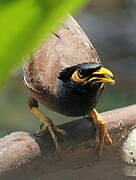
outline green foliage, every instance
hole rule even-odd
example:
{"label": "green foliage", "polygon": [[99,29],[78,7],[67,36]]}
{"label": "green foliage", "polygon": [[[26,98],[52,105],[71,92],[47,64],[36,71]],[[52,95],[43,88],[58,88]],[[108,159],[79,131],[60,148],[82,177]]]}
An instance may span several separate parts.
{"label": "green foliage", "polygon": [[26,55],[31,52],[42,39],[43,37],[47,37],[54,29],[62,19],[69,11],[73,12],[82,6],[87,0],[9,0],[1,0],[0,3],[0,86],[7,80],[13,69],[21,63],[21,59]]}

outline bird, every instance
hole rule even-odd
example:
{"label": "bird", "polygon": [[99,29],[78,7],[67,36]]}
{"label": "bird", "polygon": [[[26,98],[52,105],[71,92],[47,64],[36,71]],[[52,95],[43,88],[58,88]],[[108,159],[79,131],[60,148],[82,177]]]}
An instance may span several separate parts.
{"label": "bird", "polygon": [[49,37],[44,39],[39,46],[27,60],[23,65],[23,70],[24,82],[26,86],[29,91],[29,99],[28,104],[31,112],[36,115],[40,119],[41,123],[41,128],[38,132],[39,135],[47,131],[49,131],[56,148],[56,151],[60,153],[61,149],[58,138],[57,134],[59,133],[67,136],[67,132],[62,129],[58,129],[54,124],[52,120],[44,113],[39,109],[39,104],[41,104],[47,108],[53,111],[63,115],[72,117],[89,115],[90,121],[94,122],[98,130],[98,135],[99,139],[98,146],[98,153],[101,157],[104,144],[105,140],[112,145],[112,140],[105,125],[105,121],[97,111],[95,108],[99,101],[99,99],[105,87],[105,84],[115,84],[115,80],[113,79],[113,75],[111,71],[103,66],[99,57],[96,51],[91,42],[86,35],[74,18],[70,14],[59,26],[55,33],[52,33]]}

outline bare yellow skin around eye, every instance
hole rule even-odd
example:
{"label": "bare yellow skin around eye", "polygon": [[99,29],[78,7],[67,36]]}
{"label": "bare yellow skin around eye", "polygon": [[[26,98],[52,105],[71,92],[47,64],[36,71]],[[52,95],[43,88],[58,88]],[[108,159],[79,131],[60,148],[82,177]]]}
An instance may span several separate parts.
{"label": "bare yellow skin around eye", "polygon": [[78,70],[74,72],[72,76],[72,80],[73,80],[77,82],[82,83],[86,81],[87,79],[87,77],[83,78],[80,78],[78,74],[79,74],[79,71]]}

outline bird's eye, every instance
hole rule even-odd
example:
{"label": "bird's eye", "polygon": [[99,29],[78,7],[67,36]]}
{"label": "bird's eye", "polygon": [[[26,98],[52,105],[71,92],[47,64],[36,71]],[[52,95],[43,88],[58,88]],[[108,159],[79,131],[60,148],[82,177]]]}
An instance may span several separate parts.
{"label": "bird's eye", "polygon": [[78,71],[78,77],[80,78],[84,78],[85,72],[83,71]]}

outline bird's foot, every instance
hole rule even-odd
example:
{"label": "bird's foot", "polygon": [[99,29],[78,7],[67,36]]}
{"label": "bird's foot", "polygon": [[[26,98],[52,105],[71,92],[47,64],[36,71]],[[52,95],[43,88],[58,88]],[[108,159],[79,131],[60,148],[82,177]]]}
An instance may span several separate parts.
{"label": "bird's foot", "polygon": [[57,128],[55,126],[55,131],[59,134],[66,136],[69,134],[63,129]]}
{"label": "bird's foot", "polygon": [[60,152],[61,154],[61,147],[59,143],[57,134],[67,135],[67,132],[65,130],[57,128],[58,127],[52,126],[48,126],[48,128],[47,126],[48,130],[50,133],[55,145],[57,153],[59,156],[60,158],[61,156]]}
{"label": "bird's foot", "polygon": [[112,140],[107,129],[105,125],[105,122],[102,118],[101,121],[97,123],[96,136],[96,141],[99,142],[100,140],[100,138],[103,134],[104,140],[105,141],[110,144],[112,144]]}
{"label": "bird's foot", "polygon": [[[37,136],[42,136],[46,133],[48,132],[46,131],[49,131],[47,126],[46,128],[42,122],[41,122],[40,126],[40,130],[35,133],[34,135]],[[54,131],[59,134],[66,136],[68,135],[66,131],[63,129],[58,128],[54,126]]]}
{"label": "bird's foot", "polygon": [[102,158],[102,154],[104,143],[105,141],[109,143],[110,144],[112,144],[112,140],[110,136],[106,127],[105,126],[105,122],[101,117],[101,121],[99,121],[98,125],[97,123],[98,127],[97,135],[98,145],[97,150],[99,157],[100,160]]}
{"label": "bird's foot", "polygon": [[[48,128],[43,126],[45,125],[41,122],[40,125],[40,130],[38,130],[35,134],[34,132],[34,136],[39,137],[45,136],[44,135],[44,133],[45,135],[48,130]],[[44,128],[43,129],[43,127],[44,127]]]}
{"label": "bird's foot", "polygon": [[105,125],[105,121],[95,109],[92,111],[91,111],[90,115],[92,119],[95,123],[97,125],[96,138],[96,139],[98,143],[97,151],[99,156],[99,160],[100,158],[101,160],[102,154],[104,143],[105,141],[109,143],[110,144],[112,144],[112,140]]}
{"label": "bird's foot", "polygon": [[44,136],[44,133],[45,135],[48,131],[50,133],[53,140],[55,144],[56,149],[58,153],[61,151],[61,148],[59,144],[57,134],[60,134],[65,136],[68,135],[66,131],[62,129],[56,127],[51,123],[52,124],[45,127],[45,126],[42,122],[40,125],[40,130],[38,131],[34,134],[36,137],[40,137]]}
{"label": "bird's foot", "polygon": [[35,133],[34,132],[34,136],[39,137],[45,136],[43,135],[46,134],[48,130],[48,128],[47,127],[39,130]]}
{"label": "bird's foot", "polygon": [[65,135],[68,133],[64,132],[66,131],[55,127],[51,119],[38,109],[39,108],[34,106],[35,104],[31,102],[30,107],[30,111],[38,117],[39,117],[41,121],[41,123],[40,128],[42,129],[35,134],[36,136],[40,136],[44,134],[45,132],[49,131],[50,134],[52,138],[56,148],[57,152],[57,153],[60,157],[61,148],[59,144],[57,133]]}

